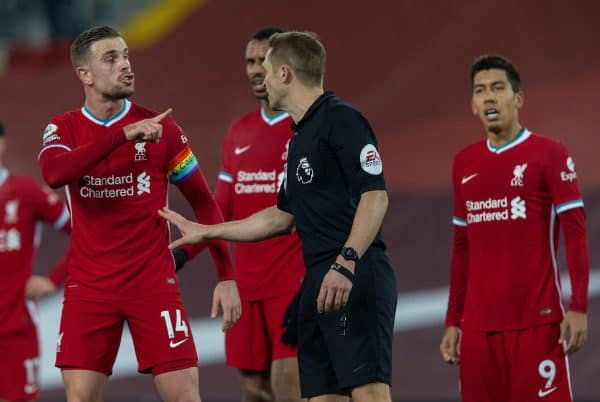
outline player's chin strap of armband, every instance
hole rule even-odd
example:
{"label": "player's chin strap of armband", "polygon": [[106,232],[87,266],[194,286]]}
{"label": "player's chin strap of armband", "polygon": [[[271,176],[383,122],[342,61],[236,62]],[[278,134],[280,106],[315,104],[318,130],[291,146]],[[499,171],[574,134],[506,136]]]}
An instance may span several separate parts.
{"label": "player's chin strap of armband", "polygon": [[335,271],[343,275],[347,278],[352,282],[354,282],[355,274],[351,271],[337,262],[333,262],[331,266],[330,265],[330,269]]}
{"label": "player's chin strap of armband", "polygon": [[176,248],[172,251],[173,259],[174,257],[176,271],[179,271],[184,266],[188,259],[188,254],[186,250],[180,248]]}
{"label": "player's chin strap of armband", "polygon": [[298,339],[300,303],[304,288],[304,280],[301,286],[288,306],[284,314],[283,320],[280,327],[285,329],[280,339],[285,344],[291,346],[297,346],[298,342]]}

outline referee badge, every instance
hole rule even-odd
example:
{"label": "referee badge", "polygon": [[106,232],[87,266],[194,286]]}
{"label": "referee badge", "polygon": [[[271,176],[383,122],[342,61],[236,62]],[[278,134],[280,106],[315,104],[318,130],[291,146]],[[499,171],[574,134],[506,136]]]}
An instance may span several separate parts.
{"label": "referee badge", "polygon": [[377,150],[373,144],[366,144],[362,149],[360,153],[360,161],[362,170],[372,175],[377,175],[381,174],[383,169],[382,162],[381,158]]}
{"label": "referee badge", "polygon": [[306,157],[301,158],[297,167],[296,174],[298,181],[303,184],[307,184],[312,182],[314,175],[314,171],[307,158]]}

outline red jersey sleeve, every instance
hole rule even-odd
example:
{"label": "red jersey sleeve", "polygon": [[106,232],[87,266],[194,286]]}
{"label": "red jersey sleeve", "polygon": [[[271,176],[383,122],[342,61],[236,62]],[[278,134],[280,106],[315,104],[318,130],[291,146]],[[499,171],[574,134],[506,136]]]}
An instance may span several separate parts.
{"label": "red jersey sleeve", "polygon": [[48,275],[48,279],[49,279],[57,286],[64,282],[67,276],[67,256],[65,255],[60,262],[56,264],[56,265]]}
{"label": "red jersey sleeve", "polygon": [[92,142],[78,146],[74,143],[68,118],[64,115],[52,119],[51,123],[46,127],[43,137],[43,145],[38,158],[42,174],[46,182],[51,188],[59,188],[81,177],[118,147],[127,141],[121,127],[113,128],[105,135]]}
{"label": "red jersey sleeve", "polygon": [[561,143],[556,143],[550,149],[547,155],[546,166],[546,177],[553,203],[558,214],[573,208],[583,207],[583,203],[578,186],[577,177],[574,160],[568,153],[567,149]]}
{"label": "red jersey sleeve", "polygon": [[465,205],[461,195],[460,161],[456,157],[453,164],[452,174],[454,201],[454,211],[453,215],[454,235],[450,266],[450,279],[449,294],[445,325],[460,327],[461,324],[467,285],[468,261],[467,223],[466,216]]}
{"label": "red jersey sleeve", "polygon": [[[188,145],[188,141],[180,127],[168,118],[164,124],[164,131],[167,142],[167,174],[170,182],[176,185],[193,208],[197,221],[206,224],[214,224],[223,222],[223,218],[215,201],[210,192],[205,178],[200,169],[196,158]],[[217,269],[219,280],[228,280],[234,278],[233,270],[227,242],[223,241],[210,241],[208,246]],[[193,249],[190,254],[195,254]],[[202,244],[197,246],[201,248]]]}
{"label": "red jersey sleeve", "polygon": [[234,170],[232,162],[233,152],[233,148],[232,127],[230,127],[224,138],[221,151],[221,167],[218,176],[215,192],[215,199],[220,209],[224,219],[228,221],[232,219],[232,187]]}
{"label": "red jersey sleeve", "polygon": [[[30,194],[31,199],[34,204],[36,217],[37,219],[48,223],[52,225],[54,229],[70,232],[70,214],[66,204],[51,190],[32,181],[32,190]],[[48,275],[48,278],[57,286],[65,280],[67,275],[67,266],[65,260],[66,256],[62,261],[57,264]]]}
{"label": "red jersey sleeve", "polygon": [[35,206],[36,216],[37,219],[51,224],[56,230],[68,230],[70,221],[70,214],[66,204],[53,192],[49,188],[40,186],[40,185],[34,182],[32,186],[32,190],[30,196]]}
{"label": "red jersey sleeve", "polygon": [[462,177],[460,176],[462,172],[460,165],[460,160],[457,155],[454,160],[453,165],[452,172],[453,194],[453,224],[457,226],[466,227],[467,225],[467,218],[466,214],[465,205],[461,192],[462,182],[461,184]]}
{"label": "red jersey sleeve", "polygon": [[548,155],[546,170],[547,174],[547,181],[555,208],[557,214],[560,214],[560,222],[564,235],[568,269],[571,281],[572,295],[569,309],[574,311],[587,312],[588,287],[589,279],[589,252],[585,226],[585,215],[583,209],[583,203],[578,186],[574,160],[563,145],[559,143],[552,147]]}

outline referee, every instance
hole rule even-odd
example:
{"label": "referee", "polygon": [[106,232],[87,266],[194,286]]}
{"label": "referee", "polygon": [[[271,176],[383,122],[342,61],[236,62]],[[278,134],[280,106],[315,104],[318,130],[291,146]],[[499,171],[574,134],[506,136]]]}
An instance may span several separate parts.
{"label": "referee", "polygon": [[324,92],[325,50],[315,34],[302,32],[287,32],[273,35],[269,40],[270,47],[263,64],[266,71],[265,84],[271,109],[287,111],[293,119],[294,136],[290,141],[284,179],[279,194],[277,205],[263,210],[245,219],[211,226],[194,223],[166,208],[158,213],[179,227],[183,237],[171,243],[171,247],[213,239],[236,241],[257,241],[290,232],[295,227],[302,243],[305,264],[307,268],[299,309],[298,352],[302,396],[306,398],[320,397],[320,402],[345,400],[339,395],[350,395],[357,401],[391,401],[390,390],[393,325],[396,303],[396,282],[380,229],[388,204],[382,165],[374,133],[367,120],[353,107],[330,92]]}

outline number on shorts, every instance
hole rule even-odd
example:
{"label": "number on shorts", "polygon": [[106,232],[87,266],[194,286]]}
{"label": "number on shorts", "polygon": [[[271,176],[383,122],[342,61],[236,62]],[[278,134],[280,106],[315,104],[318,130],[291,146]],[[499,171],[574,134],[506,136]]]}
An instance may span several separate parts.
{"label": "number on shorts", "polygon": [[30,394],[35,392],[38,390],[37,381],[39,365],[39,358],[35,357],[37,358],[24,359],[23,364],[25,369],[26,379],[26,383],[24,387],[24,392]]}
{"label": "number on shorts", "polygon": [[556,364],[551,360],[547,359],[542,361],[539,365],[538,370],[539,375],[543,378],[547,380],[544,388],[549,389],[552,385],[556,375]]}
{"label": "number on shorts", "polygon": [[[188,336],[188,328],[186,323],[181,317],[181,310],[176,308],[175,313],[175,331],[180,331],[184,332],[186,338]],[[169,339],[173,339],[175,336],[171,316],[168,310],[163,310],[160,314],[163,318],[165,322],[167,333]]]}

